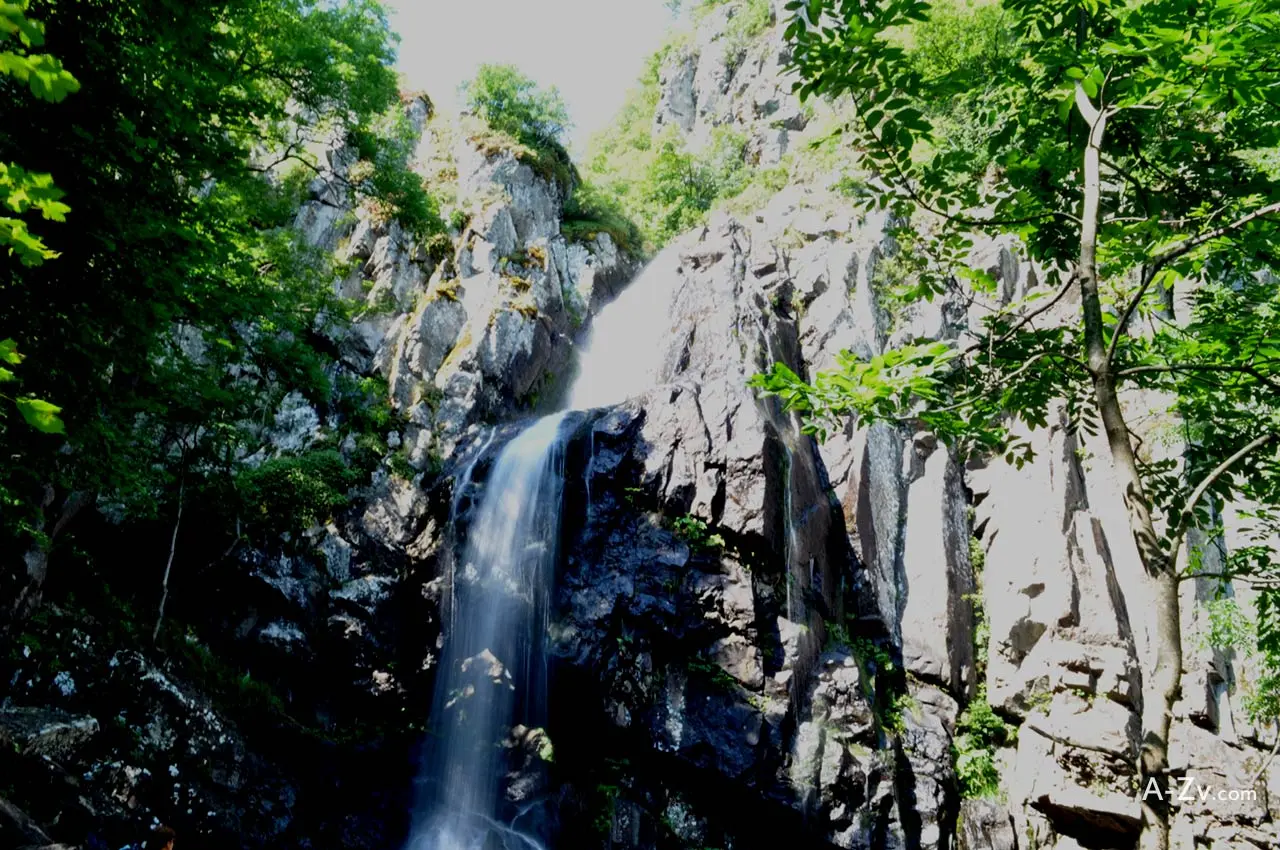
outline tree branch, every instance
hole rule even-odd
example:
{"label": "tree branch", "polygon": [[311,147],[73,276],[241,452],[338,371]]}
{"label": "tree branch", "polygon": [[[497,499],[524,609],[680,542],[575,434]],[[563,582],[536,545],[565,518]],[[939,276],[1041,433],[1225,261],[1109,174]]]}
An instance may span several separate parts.
{"label": "tree branch", "polygon": [[1224,372],[1246,374],[1252,377],[1273,391],[1280,393],[1280,385],[1262,372],[1251,366],[1225,364],[1171,364],[1163,366],[1147,365],[1127,368],[1116,372],[1117,377],[1127,377],[1138,374],[1189,372]]}
{"label": "tree branch", "polygon": [[1189,521],[1193,516],[1194,508],[1213,484],[1225,474],[1235,464],[1257,449],[1279,438],[1280,434],[1272,433],[1265,434],[1251,441],[1235,453],[1226,459],[1210,472],[1191,493],[1183,508],[1179,528],[1176,539],[1180,540],[1189,525]]}
{"label": "tree branch", "polygon": [[1254,221],[1280,212],[1280,201],[1257,209],[1229,223],[1189,238],[1157,255],[1152,262],[1152,276],[1162,267],[1206,243],[1240,229]]}
{"label": "tree branch", "polygon": [[1280,587],[1280,578],[1260,578],[1241,573],[1217,572],[1184,572],[1179,575],[1179,581],[1183,581],[1199,579],[1215,579],[1228,582],[1235,581],[1243,582],[1253,587],[1269,588],[1274,587]]}
{"label": "tree branch", "polygon": [[[1073,270],[1068,276],[1066,280],[1054,297],[1041,307],[1024,316],[1020,321],[994,341],[994,345],[1004,342],[1036,318],[1051,309],[1065,296],[1077,279],[1077,272]],[[985,341],[981,340],[966,349],[964,353],[968,354],[980,349],[985,345]]]}
{"label": "tree branch", "polygon": [[1108,363],[1113,362],[1119,341],[1128,322],[1156,276],[1155,270],[1144,269],[1141,283],[1137,291],[1127,304],[1120,316],[1108,346],[1106,358]]}
{"label": "tree branch", "polygon": [[183,469],[178,493],[177,510],[169,554],[162,580],[162,594],[159,602],[157,619],[153,629],[152,640],[153,644],[157,644],[164,616],[165,608],[169,591],[169,580],[176,551],[176,546],[181,523],[184,505],[186,462],[187,455],[189,448],[184,437],[181,463]]}
{"label": "tree branch", "polygon": [[921,208],[950,222],[968,227],[1013,226],[1027,224],[1033,224],[1057,216],[1066,218],[1078,224],[1078,218],[1064,211],[1048,210],[1040,215],[1019,219],[978,219],[947,213],[924,199],[917,192],[899,163],[897,158],[867,120],[864,112],[857,98],[853,98],[860,119],[866,132],[892,166],[899,188]]}

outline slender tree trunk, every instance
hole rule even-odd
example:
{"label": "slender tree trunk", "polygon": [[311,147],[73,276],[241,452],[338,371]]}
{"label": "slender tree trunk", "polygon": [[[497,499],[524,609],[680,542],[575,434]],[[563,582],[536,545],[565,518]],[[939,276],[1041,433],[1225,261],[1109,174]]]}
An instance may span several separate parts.
{"label": "slender tree trunk", "polygon": [[152,638],[153,644],[158,642],[159,634],[162,626],[169,589],[169,580],[176,550],[176,546],[182,518],[184,498],[185,480],[185,475],[179,489],[176,519],[171,539],[171,546],[162,581],[162,594],[159,602],[157,619],[153,631]]}
{"label": "slender tree trunk", "polygon": [[[1123,499],[1130,528],[1146,573],[1144,582],[1154,618],[1154,667],[1143,675],[1140,749],[1136,766],[1139,774],[1142,817],[1139,850],[1168,850],[1170,805],[1167,796],[1168,745],[1173,706],[1180,692],[1182,665],[1179,594],[1174,552],[1166,552],[1160,545],[1121,406],[1104,333],[1097,272],[1097,241],[1101,190],[1100,155],[1107,115],[1094,107],[1077,84],[1077,103],[1090,131],[1084,158],[1084,191],[1078,276],[1080,282],[1087,360],[1113,466],[1124,488]],[[1159,794],[1144,794],[1154,781]]]}

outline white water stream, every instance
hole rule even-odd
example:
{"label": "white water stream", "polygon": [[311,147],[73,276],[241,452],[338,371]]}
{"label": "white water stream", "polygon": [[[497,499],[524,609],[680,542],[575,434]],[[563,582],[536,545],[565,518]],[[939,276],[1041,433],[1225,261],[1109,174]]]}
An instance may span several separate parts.
{"label": "white water stream", "polygon": [[[448,631],[433,706],[434,730],[424,767],[424,794],[413,816],[408,850],[541,850],[539,841],[500,821],[502,748],[513,727],[537,728],[545,724],[546,696],[545,641],[560,522],[567,412],[540,418],[502,448],[490,472],[450,583]],[[590,409],[623,401],[654,387],[661,368],[676,280],[675,254],[660,256],[594,320],[591,338],[579,357],[580,372],[569,394],[569,409]],[[467,485],[475,465],[474,460],[457,486]],[[454,521],[461,500],[454,498]]]}

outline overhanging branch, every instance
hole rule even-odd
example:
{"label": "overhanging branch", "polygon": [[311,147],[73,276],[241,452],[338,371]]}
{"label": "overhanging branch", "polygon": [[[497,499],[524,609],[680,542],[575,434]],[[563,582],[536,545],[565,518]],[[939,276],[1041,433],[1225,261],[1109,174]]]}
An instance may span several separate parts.
{"label": "overhanging branch", "polygon": [[1195,507],[1213,485],[1237,463],[1258,449],[1279,438],[1280,434],[1273,432],[1255,438],[1210,471],[1191,493],[1184,505],[1177,534],[1175,540],[1180,541],[1190,524]]}

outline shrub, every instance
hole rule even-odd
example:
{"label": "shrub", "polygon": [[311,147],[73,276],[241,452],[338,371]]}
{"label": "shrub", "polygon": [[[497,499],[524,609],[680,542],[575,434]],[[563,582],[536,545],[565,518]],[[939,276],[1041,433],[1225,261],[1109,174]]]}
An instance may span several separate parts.
{"label": "shrub", "polygon": [[347,178],[377,217],[389,220],[395,217],[406,231],[423,238],[445,231],[445,225],[440,216],[437,202],[426,189],[422,178],[408,166],[417,135],[402,108],[396,105],[391,107],[375,121],[352,132],[352,141],[360,158],[349,170]]}
{"label": "shrub", "polygon": [[590,241],[599,233],[608,233],[621,250],[634,256],[643,253],[644,237],[639,228],[629,217],[618,200],[589,182],[582,182],[565,205],[562,233],[569,241]]}
{"label": "shrub", "polygon": [[693,516],[682,516],[673,521],[673,529],[676,535],[688,543],[692,548],[706,550],[719,550],[724,548],[725,540],[720,534],[712,533],[707,523]]}
{"label": "shrub", "polygon": [[297,530],[321,522],[347,504],[347,490],[359,483],[359,473],[349,468],[339,452],[332,450],[320,450],[271,459],[254,468],[244,470],[238,476],[237,487],[246,509],[247,518],[278,531]]}
{"label": "shrub", "polygon": [[956,773],[963,796],[967,798],[990,797],[998,795],[1000,778],[995,759],[996,749],[1014,741],[1016,731],[995,714],[987,700],[985,688],[979,688],[978,693],[958,719],[957,732],[952,745]]}
{"label": "shrub", "polygon": [[467,106],[496,130],[508,133],[523,143],[533,146],[560,141],[570,125],[567,109],[557,89],[553,87],[545,91],[513,65],[486,65],[481,66],[473,79],[463,84],[462,91]]}
{"label": "shrub", "polygon": [[543,89],[513,65],[486,65],[479,68],[475,77],[461,86],[461,94],[468,109],[481,118],[497,133],[505,134],[534,152],[532,165],[545,177],[559,183],[567,196],[577,182],[577,174],[562,140],[570,125],[568,111],[558,90],[554,87]]}

